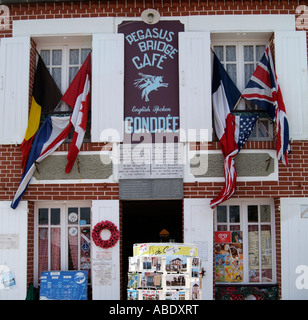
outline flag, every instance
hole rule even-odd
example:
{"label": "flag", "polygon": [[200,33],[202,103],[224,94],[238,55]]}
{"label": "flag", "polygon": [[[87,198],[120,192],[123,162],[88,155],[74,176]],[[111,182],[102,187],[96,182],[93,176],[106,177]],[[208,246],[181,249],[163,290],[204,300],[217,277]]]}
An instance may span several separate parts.
{"label": "flag", "polygon": [[60,146],[64,141],[72,129],[72,125],[70,121],[70,117],[63,117],[49,116],[42,125],[37,132],[33,141],[32,147],[29,155],[26,167],[21,179],[20,184],[17,190],[13,200],[11,206],[14,210],[18,205],[20,200],[26,190],[31,179],[36,169],[36,164],[39,163]]}
{"label": "flag", "polygon": [[29,117],[28,124],[24,138],[23,142],[20,146],[22,153],[22,161],[21,165],[24,172],[31,147],[35,134],[39,127],[42,112],[52,112],[57,105],[60,101],[62,96],[61,92],[50,74],[41,57],[39,56],[36,70],[34,79],[31,104]]}
{"label": "flag", "polygon": [[217,197],[211,201],[210,206],[213,208],[231,197],[235,191],[237,174],[234,159],[245,143],[252,131],[257,120],[258,116],[254,114],[231,114],[232,110],[241,96],[240,92],[235,85],[223,67],[215,54],[214,53],[213,66],[212,91],[212,96],[214,116],[214,121],[216,133],[219,139],[224,157],[224,169],[225,183],[223,188]]}
{"label": "flag", "polygon": [[73,108],[73,113],[71,118],[71,122],[75,129],[73,137],[68,153],[67,158],[68,162],[66,166],[65,172],[68,173],[70,172],[73,166],[82,144],[86,130],[90,100],[91,72],[91,52],[86,59],[67,90],[62,98],[63,101]]}
{"label": "flag", "polygon": [[289,127],[284,103],[281,91],[276,74],[270,48],[269,44],[265,52],[241,96],[254,103],[258,106],[266,111],[272,120],[276,123],[277,141],[277,158],[282,161],[286,165],[288,165],[287,155],[290,151],[289,138]]}

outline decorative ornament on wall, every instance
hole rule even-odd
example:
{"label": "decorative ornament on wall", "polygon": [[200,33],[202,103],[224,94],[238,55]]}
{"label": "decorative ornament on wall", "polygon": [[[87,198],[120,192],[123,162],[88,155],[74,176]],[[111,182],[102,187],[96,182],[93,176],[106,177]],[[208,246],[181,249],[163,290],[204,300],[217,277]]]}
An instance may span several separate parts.
{"label": "decorative ornament on wall", "polygon": [[[96,224],[92,232],[92,238],[96,246],[106,249],[115,246],[119,239],[120,234],[118,229],[116,225],[110,221],[106,220],[107,221],[102,221]],[[106,229],[110,231],[111,234],[109,239],[105,240],[103,240],[101,236],[101,232]]]}

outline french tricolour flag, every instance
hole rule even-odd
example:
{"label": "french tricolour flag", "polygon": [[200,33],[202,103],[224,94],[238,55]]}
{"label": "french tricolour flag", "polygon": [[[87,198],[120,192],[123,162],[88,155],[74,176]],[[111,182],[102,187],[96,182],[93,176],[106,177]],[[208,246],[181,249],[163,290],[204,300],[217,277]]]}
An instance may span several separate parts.
{"label": "french tricolour flag", "polygon": [[20,183],[13,200],[11,204],[11,208],[15,209],[18,205],[20,200],[27,188],[34,173],[36,169],[36,164],[40,163],[44,159],[60,146],[64,141],[72,129],[72,125],[70,121],[70,117],[63,117],[49,116],[37,132],[34,139],[30,153],[28,159],[25,170],[22,176]]}
{"label": "french tricolour flag", "polygon": [[214,120],[216,133],[220,141],[222,151],[225,159],[224,162],[224,167],[225,183],[223,188],[217,197],[211,201],[210,206],[213,208],[231,197],[235,191],[237,174],[234,159],[247,140],[255,125],[258,115],[254,114],[250,114],[246,115],[242,114],[231,114],[232,110],[241,96],[241,94],[223,67],[215,54],[214,53],[213,64],[212,93],[212,97],[214,116]]}

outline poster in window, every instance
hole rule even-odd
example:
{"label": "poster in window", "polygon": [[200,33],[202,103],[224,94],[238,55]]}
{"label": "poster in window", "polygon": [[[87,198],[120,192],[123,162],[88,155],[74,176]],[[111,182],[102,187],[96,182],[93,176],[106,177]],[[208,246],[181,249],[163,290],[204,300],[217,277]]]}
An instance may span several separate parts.
{"label": "poster in window", "polygon": [[[215,261],[215,282],[239,282],[243,281],[243,254],[242,231],[230,231],[228,232],[215,232],[215,239],[217,239],[218,243],[215,243],[214,247]],[[225,240],[231,241],[227,243],[220,243]]]}
{"label": "poster in window", "polygon": [[218,231],[214,233],[215,237],[215,243],[230,243],[231,241],[231,232],[229,231]]}

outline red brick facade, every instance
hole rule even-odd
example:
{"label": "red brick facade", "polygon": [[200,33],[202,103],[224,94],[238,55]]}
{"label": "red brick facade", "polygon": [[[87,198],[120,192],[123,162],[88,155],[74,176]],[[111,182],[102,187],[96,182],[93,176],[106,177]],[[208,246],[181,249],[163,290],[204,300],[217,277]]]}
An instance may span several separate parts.
{"label": "red brick facade", "polygon": [[[307,1],[276,0],[241,1],[163,0],[143,0],[125,1],[120,0],[116,1],[96,1],[44,3],[18,4],[8,5],[10,12],[10,30],[0,31],[0,37],[12,37],[12,21],[16,20],[103,17],[139,17],[143,9],[152,8],[158,10],[161,16],[208,15],[290,14],[295,16],[298,5],[307,5]],[[280,205],[279,197],[308,197],[308,141],[293,141],[291,144],[292,152],[289,156],[289,167],[279,163],[279,181],[255,181],[238,182],[236,191],[233,198],[246,198],[269,197],[274,198],[276,214],[276,245],[277,279],[279,287],[281,283],[280,220],[279,205]],[[88,183],[86,184],[50,184],[30,185],[22,199],[29,201],[28,238],[28,282],[32,281],[33,277],[34,209],[34,201],[41,200],[47,201],[119,199],[119,188],[117,183]],[[21,175],[21,153],[18,145],[0,145],[0,201],[11,201],[19,184]],[[213,198],[218,194],[223,186],[222,182],[196,182],[184,184],[184,198]],[[275,149],[274,142],[249,142],[245,144],[245,149]],[[99,151],[104,147],[104,143],[83,143],[82,151]],[[210,150],[220,150],[219,142],[213,142],[208,145]],[[30,68],[32,80],[35,67],[34,53],[32,56]],[[190,147],[197,150],[204,148],[199,143]],[[68,144],[64,144],[58,150],[62,151],[68,151]]]}

